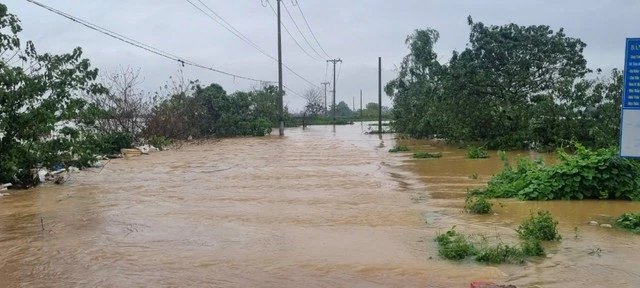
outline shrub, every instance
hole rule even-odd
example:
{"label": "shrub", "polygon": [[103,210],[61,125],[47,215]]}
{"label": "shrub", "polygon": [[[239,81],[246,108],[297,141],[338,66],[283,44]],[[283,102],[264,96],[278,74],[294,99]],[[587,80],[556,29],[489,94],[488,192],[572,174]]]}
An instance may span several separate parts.
{"label": "shrub", "polygon": [[522,158],[514,169],[505,158],[505,168],[490,180],[487,187],[480,193],[489,197],[504,198],[518,198],[522,200],[551,200],[560,199],[565,200],[580,199],[611,199],[640,200],[640,170],[636,161],[619,157],[616,148],[594,150],[589,150],[577,143],[575,154],[571,155],[562,150],[558,150],[558,156],[561,162],[547,167],[541,159],[533,161]]}
{"label": "shrub", "polygon": [[626,213],[616,218],[614,225],[615,227],[621,229],[629,231],[636,234],[640,234],[640,213]]}
{"label": "shrub", "polygon": [[516,230],[520,237],[521,238],[527,240],[554,241],[557,241],[561,239],[557,229],[558,221],[556,221],[548,211],[540,211],[536,214],[532,214],[530,218],[525,220]]}
{"label": "shrub", "polygon": [[488,214],[492,212],[492,209],[493,203],[489,202],[486,197],[482,196],[478,197],[467,197],[466,203],[465,206],[465,211],[475,214]]}
{"label": "shrub", "polygon": [[160,136],[154,135],[154,137],[153,135],[149,141],[149,144],[161,150],[162,150],[166,147],[171,144],[171,141],[165,137],[164,136]]}
{"label": "shrub", "polygon": [[458,261],[473,256],[476,261],[484,263],[495,264],[507,263],[514,264],[519,264],[524,262],[527,257],[545,256],[544,249],[539,240],[528,240],[518,245],[509,245],[504,243],[498,238],[498,243],[493,245],[488,242],[486,237],[483,237],[482,241],[471,242],[462,234],[456,233],[455,226],[443,234],[438,234],[436,238],[438,245],[438,254],[445,259]]}
{"label": "shrub", "polygon": [[413,158],[420,159],[436,158],[440,158],[442,157],[442,153],[438,152],[431,153],[427,152],[418,152],[413,154]]}
{"label": "shrub", "polygon": [[483,150],[485,149],[481,147],[469,146],[467,148],[467,158],[472,159],[478,159],[485,158],[489,158],[489,155]]}
{"label": "shrub", "polygon": [[389,150],[390,153],[405,152],[410,151],[410,149],[406,146],[394,146],[394,148],[390,149]]}
{"label": "shrub", "polygon": [[454,227],[450,230],[445,233],[437,235],[436,241],[439,245],[438,251],[440,256],[446,259],[453,260],[461,260],[465,258],[474,254],[474,246],[468,242],[465,236],[456,232]]}

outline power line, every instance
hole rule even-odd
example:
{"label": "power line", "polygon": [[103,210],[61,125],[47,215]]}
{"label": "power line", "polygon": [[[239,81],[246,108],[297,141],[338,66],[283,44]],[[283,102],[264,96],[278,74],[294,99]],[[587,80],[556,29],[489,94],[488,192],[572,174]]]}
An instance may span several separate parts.
{"label": "power line", "polygon": [[168,59],[176,61],[184,65],[188,65],[208,70],[236,78],[248,80],[263,83],[276,83],[273,81],[269,81],[252,78],[227,72],[190,61],[159,49],[140,42],[104,28],[96,25],[84,20],[61,11],[33,0],[25,0],[31,3],[68,19],[84,26],[88,28],[106,35],[131,45]]}
{"label": "power line", "polygon": [[316,43],[323,53],[329,58],[331,58],[323,48],[320,44],[309,24],[297,0],[295,0],[295,2],[294,6],[297,6],[305,22],[307,27],[311,33]]}
{"label": "power line", "polygon": [[[216,16],[229,27],[224,25],[214,17],[199,7],[189,0],[186,1],[208,17],[210,18],[230,32],[254,48],[267,57],[277,62],[278,59],[269,54],[262,49],[256,44],[234,27],[217,13],[202,1],[198,0],[204,7]],[[315,87],[320,88],[318,86],[295,71],[285,64],[283,62],[283,67],[296,76],[302,80]]]}
{"label": "power line", "polygon": [[[234,27],[221,16],[218,14],[201,0],[196,0],[214,15],[220,19],[219,20],[212,16],[201,8],[199,7],[190,0],[185,0],[190,4],[211,19],[220,25],[228,31],[248,44],[257,50],[264,55],[277,61],[274,57],[270,55],[262,49],[256,44],[243,34]],[[222,21],[223,23],[219,22]]]}
{"label": "power line", "polygon": [[[307,56],[316,61],[324,61],[322,60],[317,58],[308,53],[300,44],[290,32],[287,27],[283,24],[282,25],[282,26],[294,42]],[[277,16],[277,11],[276,13],[275,9],[270,2],[271,1],[267,1],[268,6],[269,6],[275,15]],[[281,0],[277,0],[275,1],[279,1]]]}
{"label": "power line", "polygon": [[285,8],[286,13],[288,14],[298,32],[299,32],[303,39],[312,50],[314,52],[321,58],[324,58],[324,56],[319,53],[307,39],[304,35],[304,34],[299,27],[296,22],[286,5],[284,1],[282,3],[284,8]]}

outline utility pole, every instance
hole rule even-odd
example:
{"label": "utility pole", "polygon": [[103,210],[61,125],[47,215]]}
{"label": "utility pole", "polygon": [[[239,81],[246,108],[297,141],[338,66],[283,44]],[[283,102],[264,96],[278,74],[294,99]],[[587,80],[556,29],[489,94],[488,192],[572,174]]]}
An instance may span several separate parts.
{"label": "utility pole", "polygon": [[352,102],[353,112],[357,111],[356,110],[355,101],[355,96],[352,96]]}
{"label": "utility pole", "polygon": [[378,60],[378,85],[379,107],[378,105],[379,110],[378,121],[380,134],[382,134],[382,119],[381,115],[382,111],[382,76],[381,78],[382,72],[381,61],[381,57],[379,57]]}
{"label": "utility pole", "polygon": [[283,102],[283,97],[284,95],[283,90],[282,67],[282,56],[281,33],[281,0],[276,0],[277,4],[277,18],[278,18],[277,22],[278,26],[277,30],[278,38],[278,80],[279,90],[278,88],[279,95],[278,99],[279,119],[279,136],[284,136],[284,125]]}
{"label": "utility pole", "polygon": [[338,62],[342,62],[342,60],[340,59],[333,59],[331,60],[327,60],[327,64],[328,62],[332,62],[333,64],[333,97],[332,110],[333,122],[334,126],[336,122],[336,117],[335,113],[336,113],[335,109],[336,93],[336,63]]}
{"label": "utility pole", "polygon": [[360,91],[360,117],[362,122],[363,120],[363,110],[362,103],[363,105],[362,101],[363,103],[362,99],[363,101],[362,96],[362,88]]}
{"label": "utility pole", "polygon": [[327,85],[331,84],[329,83],[331,82],[324,82],[320,83],[324,86],[324,101],[325,99],[324,103],[325,113],[329,110],[326,109],[328,108],[327,105]]}

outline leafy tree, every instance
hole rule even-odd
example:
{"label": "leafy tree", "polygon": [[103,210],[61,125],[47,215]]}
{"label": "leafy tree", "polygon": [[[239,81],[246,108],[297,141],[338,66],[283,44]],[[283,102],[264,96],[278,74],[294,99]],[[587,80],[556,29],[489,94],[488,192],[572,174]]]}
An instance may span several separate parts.
{"label": "leafy tree", "polygon": [[82,50],[78,47],[70,53],[58,55],[37,53],[33,43],[29,41],[22,47],[18,34],[22,29],[16,16],[9,13],[5,5],[0,4],[0,55],[3,55],[0,64],[0,160],[0,182],[12,182],[18,186],[29,186],[37,184],[38,179],[33,174],[31,169],[41,165],[50,167],[57,163],[66,163],[87,164],[95,159],[93,155],[100,149],[96,145],[95,137],[91,133],[91,128],[100,113],[99,109],[81,98],[78,94],[104,94],[107,90],[95,82],[99,70],[91,68],[89,60],[82,58]]}
{"label": "leafy tree", "polygon": [[[350,117],[353,115],[353,111],[351,110],[346,102],[342,101],[340,101],[337,105],[336,103],[335,112],[336,110],[335,116],[338,117]],[[333,111],[334,110],[330,109],[327,114],[329,115],[333,115]]]}

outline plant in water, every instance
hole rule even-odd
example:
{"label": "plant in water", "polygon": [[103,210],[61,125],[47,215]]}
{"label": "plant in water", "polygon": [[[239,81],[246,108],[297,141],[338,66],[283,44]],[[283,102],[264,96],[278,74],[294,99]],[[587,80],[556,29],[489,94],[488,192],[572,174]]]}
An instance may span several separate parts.
{"label": "plant in water", "polygon": [[166,147],[171,144],[171,141],[165,137],[164,136],[160,136],[155,135],[153,136],[152,136],[148,143],[159,149],[162,150]]}
{"label": "plant in water", "polygon": [[626,213],[616,218],[614,225],[617,228],[629,231],[636,234],[640,234],[640,213]]}
{"label": "plant in water", "polygon": [[406,152],[411,150],[406,146],[404,146],[400,145],[401,146],[396,145],[398,146],[395,146],[391,149],[389,149],[390,154],[391,153],[402,152]]}
{"label": "plant in water", "polygon": [[446,259],[453,260],[461,260],[465,258],[474,254],[474,248],[472,244],[468,242],[465,236],[461,234],[458,234],[455,230],[455,225],[452,228],[443,234],[437,235],[436,240],[439,246],[438,251],[440,256]]}
{"label": "plant in water", "polygon": [[485,151],[483,147],[469,146],[467,148],[467,158],[472,159],[478,159],[485,158],[489,158],[489,156]]}
{"label": "plant in water", "polygon": [[493,203],[489,202],[486,197],[482,196],[478,197],[468,196],[465,205],[464,210],[470,213],[477,214],[488,214],[492,212],[492,209]]}
{"label": "plant in water", "polygon": [[526,219],[516,230],[516,231],[522,239],[529,240],[552,241],[557,241],[561,239],[561,237],[557,229],[558,221],[556,221],[548,211],[538,211],[537,215],[532,214],[530,218]]}
{"label": "plant in water", "polygon": [[440,256],[446,259],[453,260],[462,260],[467,258],[473,256],[476,261],[484,263],[495,264],[507,263],[514,264],[519,264],[524,262],[527,257],[545,256],[544,249],[539,240],[528,240],[518,245],[511,245],[503,243],[498,237],[498,244],[490,244],[486,236],[479,241],[470,241],[466,236],[455,231],[455,226],[443,234],[438,234],[436,238],[438,245],[438,251]]}
{"label": "plant in water", "polygon": [[442,157],[442,153],[438,152],[428,153],[430,152],[418,152],[413,154],[413,158],[419,159],[436,158],[440,158]]}
{"label": "plant in water", "polygon": [[475,179],[473,180],[478,179],[478,173],[475,173],[469,176],[470,179]]}

